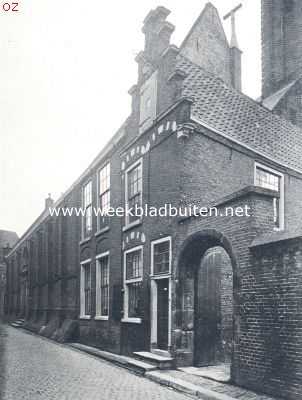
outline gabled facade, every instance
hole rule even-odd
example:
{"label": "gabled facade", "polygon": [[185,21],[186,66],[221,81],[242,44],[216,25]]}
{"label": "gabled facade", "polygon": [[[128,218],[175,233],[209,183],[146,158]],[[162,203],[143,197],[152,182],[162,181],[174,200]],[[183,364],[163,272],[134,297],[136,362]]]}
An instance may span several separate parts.
{"label": "gabled facade", "polygon": [[[177,366],[202,366],[225,363],[231,365],[231,379],[236,384],[292,399],[301,397],[301,350],[297,345],[301,338],[301,306],[295,299],[301,297],[302,261],[300,208],[299,199],[302,195],[302,131],[239,92],[238,87],[232,87],[230,53],[216,10],[208,4],[179,49],[168,42],[175,27],[165,20],[170,12],[162,6],[151,11],[144,20],[145,48],[138,56],[138,83],[129,90],[132,97],[132,113],[110,142],[54,207],[83,207],[86,216],[54,217],[48,212],[49,200],[44,212],[19,241],[7,258],[9,274],[8,285],[10,315],[26,316],[26,327],[58,340],[78,340],[112,352],[131,355],[138,350],[170,355]],[[157,210],[166,206],[184,209],[194,205],[207,209],[198,217],[186,214],[157,215],[95,216],[92,209],[99,207],[103,209],[109,205],[114,208],[130,206],[153,207]],[[213,71],[212,45],[198,53],[199,39],[208,36],[208,29],[213,29],[224,71]],[[21,300],[20,283],[24,278],[28,295]],[[206,211],[214,207],[218,212],[210,215]]]}

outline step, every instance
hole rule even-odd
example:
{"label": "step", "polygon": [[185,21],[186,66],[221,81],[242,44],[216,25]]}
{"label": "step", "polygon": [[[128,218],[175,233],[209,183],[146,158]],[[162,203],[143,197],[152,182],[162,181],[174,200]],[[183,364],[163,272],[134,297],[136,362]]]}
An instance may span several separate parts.
{"label": "step", "polygon": [[12,325],[10,326],[17,328],[23,327],[21,326],[24,325],[16,322],[13,322],[9,324]]}
{"label": "step", "polygon": [[128,369],[138,374],[143,375],[148,372],[154,371],[157,368],[153,364],[145,362],[141,360],[108,352],[101,350],[97,348],[85,345],[78,343],[72,343],[68,345],[78,350],[83,351],[94,356],[101,358],[114,363],[118,365]]}
{"label": "step", "polygon": [[166,350],[159,349],[155,348],[156,349],[152,349],[151,352],[151,353],[156,354],[160,356],[169,358],[170,357],[171,359],[171,354]]}
{"label": "step", "polygon": [[134,352],[133,355],[139,359],[154,365],[161,370],[168,369],[174,369],[175,365],[175,361],[172,357],[168,357],[149,352],[141,351],[143,352]]}

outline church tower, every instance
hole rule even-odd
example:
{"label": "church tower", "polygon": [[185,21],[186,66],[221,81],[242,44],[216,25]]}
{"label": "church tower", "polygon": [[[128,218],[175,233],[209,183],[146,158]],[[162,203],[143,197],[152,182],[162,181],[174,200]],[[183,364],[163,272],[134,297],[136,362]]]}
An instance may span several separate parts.
{"label": "church tower", "polygon": [[301,0],[262,0],[262,93],[263,105],[286,118],[295,124],[302,126],[302,90],[300,80],[302,76],[302,13]]}

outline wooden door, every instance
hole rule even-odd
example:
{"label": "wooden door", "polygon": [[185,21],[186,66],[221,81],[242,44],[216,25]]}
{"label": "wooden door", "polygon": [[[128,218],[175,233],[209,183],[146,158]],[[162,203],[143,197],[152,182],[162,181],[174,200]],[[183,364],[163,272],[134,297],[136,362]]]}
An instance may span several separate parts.
{"label": "wooden door", "polygon": [[157,345],[159,349],[168,350],[168,332],[169,326],[168,322],[169,314],[169,279],[158,279],[157,282]]}
{"label": "wooden door", "polygon": [[195,292],[195,326],[194,357],[196,366],[202,366],[215,365],[219,363],[219,358],[221,343],[221,339],[220,292],[220,269],[221,253],[213,251],[205,255],[197,272]]}

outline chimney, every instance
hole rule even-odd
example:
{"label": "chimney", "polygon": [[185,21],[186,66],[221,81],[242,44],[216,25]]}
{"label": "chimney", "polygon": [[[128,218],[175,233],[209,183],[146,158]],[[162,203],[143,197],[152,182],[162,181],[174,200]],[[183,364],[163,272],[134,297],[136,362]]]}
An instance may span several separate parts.
{"label": "chimney", "polygon": [[45,210],[49,211],[48,210],[51,206],[52,208],[54,204],[54,200],[51,198],[51,194],[49,192],[48,196],[49,197],[45,199]]}
{"label": "chimney", "polygon": [[236,90],[241,91],[242,89],[242,75],[241,60],[242,52],[239,48],[234,46],[230,48],[230,61],[231,77],[232,85]]}
{"label": "chimney", "polygon": [[230,45],[230,63],[231,81],[232,85],[236,90],[241,91],[242,87],[242,75],[241,60],[242,52],[239,47],[237,38],[235,22],[235,13],[242,8],[242,4],[240,4],[223,17],[226,19],[231,18],[231,27],[232,31]]}
{"label": "chimney", "polygon": [[156,10],[151,10],[146,17],[143,23],[144,23],[142,31],[145,35],[145,44],[144,55],[151,63],[156,62],[158,58],[161,54],[169,45],[171,36],[175,28],[172,24],[165,20],[171,11],[164,7],[160,6],[155,9]]}

